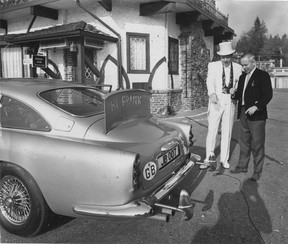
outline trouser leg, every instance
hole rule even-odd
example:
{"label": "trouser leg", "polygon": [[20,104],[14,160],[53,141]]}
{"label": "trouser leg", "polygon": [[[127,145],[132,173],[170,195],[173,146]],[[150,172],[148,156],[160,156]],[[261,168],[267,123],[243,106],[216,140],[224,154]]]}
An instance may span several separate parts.
{"label": "trouser leg", "polygon": [[222,113],[223,113],[223,110],[222,109],[217,107],[213,104],[210,103],[209,105],[208,120],[208,130],[206,140],[206,158],[207,160],[210,154],[211,156],[211,153],[214,153],[216,143],[216,139],[219,125]]}
{"label": "trouser leg", "polygon": [[223,113],[221,125],[221,147],[220,158],[220,162],[228,162],[230,151],[230,146],[232,130],[233,126],[234,112],[235,109],[233,105],[232,104],[228,104],[225,108]]}
{"label": "trouser leg", "polygon": [[248,168],[248,164],[250,159],[251,149],[252,136],[249,128],[248,121],[247,117],[245,113],[245,108],[243,107],[241,108],[240,117],[240,131],[239,140],[240,150],[239,163],[239,167],[244,168]]}
{"label": "trouser leg", "polygon": [[261,173],[264,164],[265,150],[265,129],[266,121],[250,121],[250,125],[252,137],[252,143],[251,147],[253,156],[254,164],[254,172],[259,173]]}

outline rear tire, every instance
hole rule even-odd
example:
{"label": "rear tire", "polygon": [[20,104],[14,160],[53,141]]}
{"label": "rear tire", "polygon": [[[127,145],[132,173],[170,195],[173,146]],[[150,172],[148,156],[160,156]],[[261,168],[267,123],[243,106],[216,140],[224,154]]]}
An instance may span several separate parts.
{"label": "rear tire", "polygon": [[31,175],[25,170],[11,163],[2,163],[0,167],[1,176],[0,185],[0,222],[3,228],[9,232],[21,236],[34,236],[45,230],[48,226],[50,221],[50,216],[52,216],[52,212],[46,202],[37,184]]}

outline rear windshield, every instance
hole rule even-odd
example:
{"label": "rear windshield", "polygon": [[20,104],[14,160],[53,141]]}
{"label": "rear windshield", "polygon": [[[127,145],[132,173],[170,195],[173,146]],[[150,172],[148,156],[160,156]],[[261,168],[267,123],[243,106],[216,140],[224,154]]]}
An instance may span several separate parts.
{"label": "rear windshield", "polygon": [[90,116],[104,112],[104,106],[103,99],[100,93],[93,89],[89,88],[63,88],[59,89],[51,90],[39,93],[40,97],[59,108],[71,114],[78,116]]}

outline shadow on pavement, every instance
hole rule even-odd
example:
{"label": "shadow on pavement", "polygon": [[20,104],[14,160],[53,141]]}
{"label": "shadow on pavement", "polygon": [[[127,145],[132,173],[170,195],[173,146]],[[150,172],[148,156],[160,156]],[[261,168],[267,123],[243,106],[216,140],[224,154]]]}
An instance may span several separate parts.
{"label": "shadow on pavement", "polygon": [[[204,227],[199,231],[196,234],[191,243],[195,244],[199,243],[203,244],[207,244],[242,243],[252,244],[263,243],[261,237],[258,232],[267,234],[272,232],[272,226],[270,216],[261,197],[258,192],[258,183],[249,180],[245,180],[241,188],[242,192],[240,190],[235,193],[226,193],[222,194],[218,202],[219,218],[217,224],[212,227]],[[244,199],[243,193],[246,195]],[[248,209],[247,202],[250,207]]]}
{"label": "shadow on pavement", "polygon": [[70,222],[76,218],[66,216],[58,215],[54,214],[53,219],[51,222],[51,223],[47,229],[46,229],[44,233],[41,234],[43,234],[47,232],[49,232],[62,226]]}

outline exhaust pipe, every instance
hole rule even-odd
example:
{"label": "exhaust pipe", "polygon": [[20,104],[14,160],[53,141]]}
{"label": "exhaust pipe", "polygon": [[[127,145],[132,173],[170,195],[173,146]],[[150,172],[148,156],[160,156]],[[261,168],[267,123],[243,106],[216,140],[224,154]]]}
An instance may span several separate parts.
{"label": "exhaust pipe", "polygon": [[170,220],[170,216],[169,214],[159,213],[154,215],[153,215],[148,218],[158,220],[164,221],[168,223]]}

